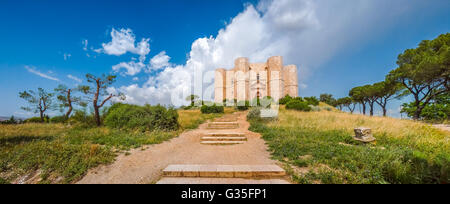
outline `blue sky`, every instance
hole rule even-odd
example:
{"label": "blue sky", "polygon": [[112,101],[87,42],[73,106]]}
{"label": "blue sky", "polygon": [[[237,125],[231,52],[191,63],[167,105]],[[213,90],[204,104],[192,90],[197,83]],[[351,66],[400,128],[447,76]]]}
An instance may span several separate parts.
{"label": "blue sky", "polygon": [[[2,0],[0,4],[0,78],[0,89],[2,96],[0,103],[0,116],[16,115],[24,118],[30,115],[19,109],[23,102],[18,96],[19,91],[41,87],[51,90],[61,83],[73,86],[85,83],[84,74],[115,73],[119,75],[114,91],[125,92],[130,103],[170,103],[168,91],[177,90],[183,91],[190,82],[183,80],[194,64],[207,71],[220,67],[230,67],[235,57],[240,56],[249,57],[251,61],[260,61],[274,55],[283,55],[287,64],[296,64],[300,69],[300,96],[307,96],[331,93],[338,97],[345,96],[352,87],[380,81],[395,65],[396,58],[403,50],[415,47],[421,40],[433,38],[450,31],[450,2],[445,0],[413,1],[399,0],[393,2],[385,0],[360,1],[302,0],[252,1],[244,0],[222,1],[190,0],[120,1],[116,0],[100,1],[16,1]],[[132,38],[133,42],[117,48],[114,39],[119,41],[125,37]],[[389,107],[392,116],[398,116],[398,105],[402,102],[396,101]],[[179,83],[172,83],[170,79],[181,79]],[[129,70],[123,65],[133,65]],[[116,30],[116,36],[110,35]]]}

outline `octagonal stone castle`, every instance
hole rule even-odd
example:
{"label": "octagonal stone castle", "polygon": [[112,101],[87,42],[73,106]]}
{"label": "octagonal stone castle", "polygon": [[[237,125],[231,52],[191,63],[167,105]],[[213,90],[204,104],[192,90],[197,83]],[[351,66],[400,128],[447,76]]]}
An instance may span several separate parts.
{"label": "octagonal stone castle", "polygon": [[283,58],[280,56],[269,57],[266,63],[249,63],[248,58],[239,58],[235,60],[235,66],[232,70],[227,70],[223,68],[216,69],[215,74],[215,102],[218,103],[237,101],[249,101],[257,98],[261,99],[268,96],[277,101],[287,95],[294,97],[298,97],[298,84],[297,65],[283,65]]}

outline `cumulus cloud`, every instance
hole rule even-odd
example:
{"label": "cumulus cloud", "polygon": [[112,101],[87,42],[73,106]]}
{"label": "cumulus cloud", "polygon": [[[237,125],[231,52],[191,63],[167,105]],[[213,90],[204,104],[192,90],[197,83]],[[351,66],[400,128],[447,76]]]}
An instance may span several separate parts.
{"label": "cumulus cloud", "polygon": [[[157,75],[150,78],[148,82],[141,86],[135,84],[118,88],[127,96],[128,102],[137,104],[150,103],[158,103],[169,104],[174,103],[172,98],[168,97],[171,93],[182,94],[190,94],[194,83],[201,83],[208,88],[212,84],[214,75],[207,72],[219,68],[232,68],[237,57],[247,57],[253,62],[265,62],[269,56],[284,56],[285,64],[296,64],[299,68],[300,88],[306,88],[305,79],[318,67],[341,51],[349,49],[370,39],[372,35],[385,29],[394,24],[398,16],[410,10],[413,6],[406,0],[391,1],[387,0],[373,0],[363,1],[343,0],[339,1],[317,0],[262,0],[255,6],[250,4],[214,36],[199,38],[193,42],[187,61],[184,65],[161,65],[163,70]],[[195,71],[206,73],[202,79],[190,79]],[[122,34],[124,39],[135,39],[127,34],[132,32],[123,31],[115,33],[116,37]],[[123,49],[111,49],[111,53],[123,53],[127,46],[116,46]],[[134,44],[134,40],[121,40],[127,44]],[[201,93],[206,88],[199,88],[203,90],[194,89],[194,93]],[[169,63],[168,55],[162,62]],[[120,43],[110,43],[115,45]],[[211,98],[210,94],[206,98]]]}
{"label": "cumulus cloud", "polygon": [[58,78],[54,77],[48,75],[43,73],[36,69],[36,67],[30,66],[25,66],[25,69],[29,72],[44,78],[49,79],[55,81],[61,81]]}
{"label": "cumulus cloud", "polygon": [[139,55],[141,59],[141,61],[145,60],[146,55],[150,52],[150,46],[148,38],[144,38],[136,44],[136,37],[131,29],[123,29],[117,30],[113,28],[111,32],[111,38],[112,38],[111,42],[105,43],[102,44],[102,48],[94,50],[99,53],[103,52],[109,55],[113,55],[118,56],[122,55],[128,52]]}
{"label": "cumulus cloud", "polygon": [[170,65],[169,60],[170,62],[170,57],[167,55],[165,51],[163,51],[161,52],[155,56],[150,60],[150,68],[153,69],[160,69],[166,67],[168,67]]}
{"label": "cumulus cloud", "polygon": [[128,75],[133,76],[137,74],[147,67],[143,62],[139,61],[140,62],[135,61],[132,61],[128,62],[122,62],[112,67],[113,71],[118,72],[120,72],[121,69],[125,69],[126,71],[127,72],[122,72],[121,75]]}

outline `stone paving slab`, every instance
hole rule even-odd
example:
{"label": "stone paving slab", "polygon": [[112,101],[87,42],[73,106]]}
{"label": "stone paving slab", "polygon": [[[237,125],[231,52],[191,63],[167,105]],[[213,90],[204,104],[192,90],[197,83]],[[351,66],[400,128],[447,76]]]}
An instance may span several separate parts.
{"label": "stone paving slab", "polygon": [[244,144],[244,141],[202,141],[201,144],[204,145],[231,145]]}
{"label": "stone paving slab", "polygon": [[282,179],[255,179],[233,178],[197,178],[183,177],[179,178],[173,177],[165,177],[163,178],[156,183],[159,184],[291,184],[287,181]]}
{"label": "stone paving slab", "polygon": [[202,137],[201,140],[204,141],[245,141],[248,139],[245,137]]}
{"label": "stone paving slab", "polygon": [[246,135],[242,133],[225,132],[221,132],[223,133],[212,133],[204,134],[205,137],[243,137]]}
{"label": "stone paving slab", "polygon": [[198,175],[198,177],[207,177],[238,178],[243,178],[276,177],[281,177],[286,175],[285,171],[277,165],[170,165],[165,169],[163,171],[163,176],[168,177],[193,177]]}

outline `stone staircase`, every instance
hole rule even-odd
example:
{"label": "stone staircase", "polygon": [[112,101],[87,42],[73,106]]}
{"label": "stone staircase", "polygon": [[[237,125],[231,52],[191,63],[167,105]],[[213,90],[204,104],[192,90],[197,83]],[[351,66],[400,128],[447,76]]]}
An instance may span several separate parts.
{"label": "stone staircase", "polygon": [[239,124],[236,122],[209,122],[207,128],[210,129],[234,129],[239,128]]}
{"label": "stone staircase", "polygon": [[[201,138],[201,144],[208,145],[231,145],[242,144],[247,141],[247,137],[242,133],[235,133],[231,132],[225,133],[224,132],[212,131],[213,132],[205,135]],[[226,130],[236,129],[239,128],[239,124],[237,121],[237,116],[230,116],[217,119],[213,122],[208,123],[207,129]]]}
{"label": "stone staircase", "polygon": [[247,137],[243,134],[239,133],[211,133],[204,135],[201,139],[201,144],[210,145],[226,145],[243,144],[246,140],[247,142]]}
{"label": "stone staircase", "polygon": [[282,179],[286,174],[283,169],[276,165],[170,165],[165,169],[163,171],[163,179],[157,182],[159,184],[174,184],[197,183],[225,183],[229,182],[246,183],[287,184],[288,182]]}
{"label": "stone staircase", "polygon": [[[192,164],[188,165],[168,165],[163,171],[163,178],[156,184],[290,184],[286,180],[282,179],[286,174],[283,169],[276,165],[205,165]],[[216,120],[207,124],[206,129],[210,129],[209,133],[202,135],[199,142],[204,145],[237,145],[247,143],[247,136],[238,130],[239,126],[237,115],[230,115]]]}

